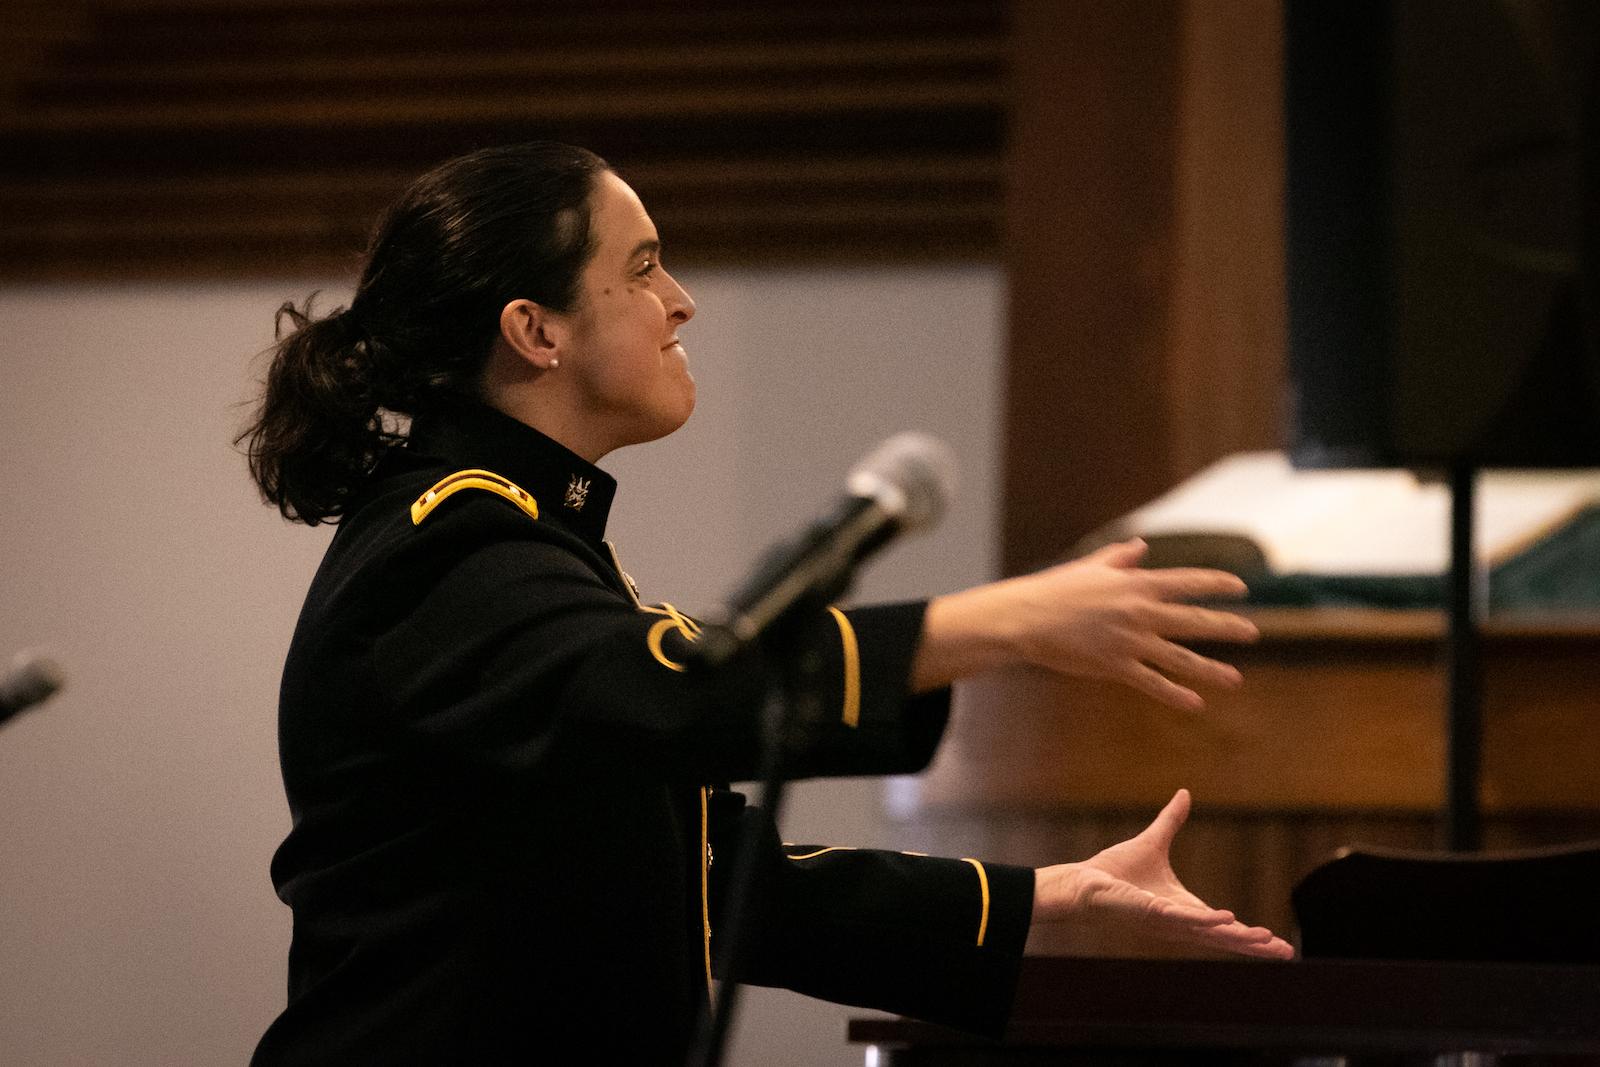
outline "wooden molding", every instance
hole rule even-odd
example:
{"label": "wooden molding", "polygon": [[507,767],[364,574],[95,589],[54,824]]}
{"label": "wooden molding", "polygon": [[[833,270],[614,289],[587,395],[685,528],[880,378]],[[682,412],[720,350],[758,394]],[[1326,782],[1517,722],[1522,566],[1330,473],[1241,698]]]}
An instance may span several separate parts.
{"label": "wooden molding", "polygon": [[257,274],[350,267],[379,211],[413,176],[446,157],[487,144],[546,138],[593,147],[638,186],[678,257],[714,262],[817,260],[869,261],[993,257],[1000,241],[1007,0],[865,0],[852,4],[796,5],[764,0],[620,0],[550,15],[542,5],[490,0],[83,0],[76,32],[38,49],[0,113],[0,277],[12,279]]}

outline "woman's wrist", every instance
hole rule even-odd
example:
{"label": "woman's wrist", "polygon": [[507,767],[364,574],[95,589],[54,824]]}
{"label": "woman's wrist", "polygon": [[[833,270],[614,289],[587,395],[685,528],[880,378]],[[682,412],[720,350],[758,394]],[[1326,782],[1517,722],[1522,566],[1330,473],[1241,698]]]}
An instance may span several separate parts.
{"label": "woman's wrist", "polygon": [[928,604],[924,619],[922,638],[912,667],[911,686],[914,692],[925,692],[946,686],[959,679],[1014,662],[1017,657],[1017,637],[1011,633],[1010,619],[997,594],[998,582],[934,598]]}

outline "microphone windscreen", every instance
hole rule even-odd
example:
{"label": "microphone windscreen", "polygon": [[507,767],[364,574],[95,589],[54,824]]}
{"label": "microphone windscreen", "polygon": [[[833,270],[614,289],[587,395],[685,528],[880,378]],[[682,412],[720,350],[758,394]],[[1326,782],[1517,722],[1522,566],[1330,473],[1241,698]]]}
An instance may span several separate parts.
{"label": "microphone windscreen", "polygon": [[957,483],[957,465],[952,450],[937,438],[921,432],[903,432],[885,441],[850,472],[847,484],[852,495],[873,499],[895,514],[902,530],[908,532],[931,528],[940,520],[955,494]]}

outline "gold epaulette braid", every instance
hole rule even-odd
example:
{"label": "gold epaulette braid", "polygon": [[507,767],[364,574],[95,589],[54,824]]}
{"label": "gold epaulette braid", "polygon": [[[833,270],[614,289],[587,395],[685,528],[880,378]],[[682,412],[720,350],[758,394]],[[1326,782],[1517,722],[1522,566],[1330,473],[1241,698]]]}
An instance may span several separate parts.
{"label": "gold epaulette braid", "polygon": [[491,492],[510,501],[532,518],[538,519],[538,506],[533,497],[511,481],[490,471],[481,469],[464,469],[441,479],[411,505],[411,517],[414,525],[420,525],[425,518],[446,499],[457,492],[468,489],[477,489]]}

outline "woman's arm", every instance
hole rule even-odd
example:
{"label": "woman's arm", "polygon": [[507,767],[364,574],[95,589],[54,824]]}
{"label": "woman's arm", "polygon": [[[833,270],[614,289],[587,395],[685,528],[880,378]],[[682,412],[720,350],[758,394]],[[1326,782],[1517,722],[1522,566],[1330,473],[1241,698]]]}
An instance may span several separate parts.
{"label": "woman's arm", "polygon": [[[767,677],[757,649],[718,670],[691,670],[689,656],[698,625],[672,608],[636,607],[559,533],[545,530],[497,498],[482,493],[413,528],[407,516],[396,538],[406,547],[374,583],[405,608],[400,620],[381,619],[371,637],[347,643],[371,648],[370,696],[387,706],[381,721],[413,731],[432,749],[450,749],[467,762],[521,772],[536,767],[557,744],[606,754],[614,771],[627,766],[689,782],[749,780],[761,775],[761,714]],[[814,706],[787,768],[794,776],[911,773],[926,767],[944,727],[949,697],[939,690],[909,700],[908,679],[923,628],[923,602],[817,613],[804,640]],[[296,677],[309,691],[317,691],[317,670],[301,670]]]}
{"label": "woman's arm", "polygon": [[911,689],[921,693],[993,668],[1027,664],[1070,675],[1123,682],[1177,708],[1196,710],[1205,703],[1190,684],[1236,688],[1242,680],[1236,668],[1187,649],[1177,641],[1252,641],[1259,635],[1254,623],[1236,614],[1180,602],[1243,596],[1246,585],[1236,576],[1220,571],[1185,568],[1143,570],[1137,566],[1148,546],[1137,540],[1108,546],[1087,556],[1042,571],[973,588],[931,600],[926,614],[922,641],[912,665]]}
{"label": "woman's arm", "polygon": [[746,807],[739,794],[718,790],[710,798],[710,826],[716,863],[710,868],[712,947],[720,966],[727,877],[743,848],[753,844],[741,831],[760,830],[758,890],[746,913],[746,947],[739,970],[741,982],[786,988],[831,1001],[894,1012],[991,1036],[1000,1035],[1010,1008],[1033,913],[1034,871],[1028,867],[908,853],[823,845],[782,844],[766,813]]}

